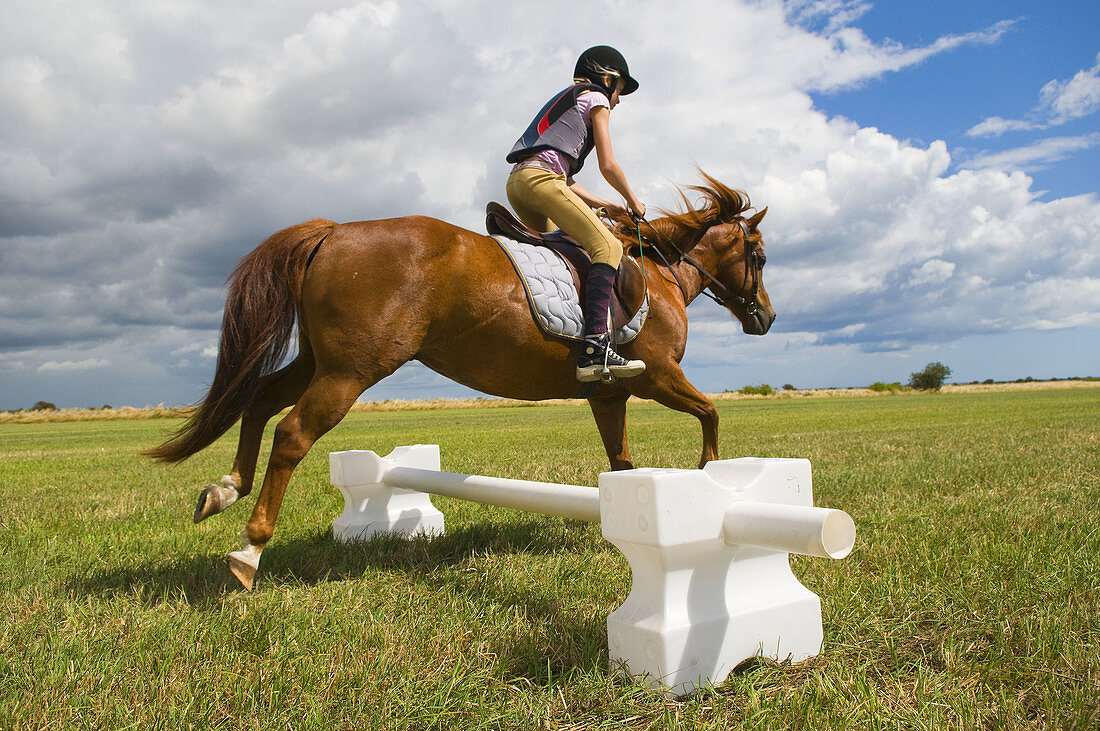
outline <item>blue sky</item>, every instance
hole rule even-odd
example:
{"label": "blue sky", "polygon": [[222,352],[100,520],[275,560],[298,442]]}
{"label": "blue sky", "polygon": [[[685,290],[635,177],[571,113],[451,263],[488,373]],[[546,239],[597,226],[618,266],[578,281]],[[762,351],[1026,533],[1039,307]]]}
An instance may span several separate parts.
{"label": "blue sky", "polygon": [[[261,4],[10,1],[0,13],[0,409],[22,408],[44,399],[62,406],[184,404],[199,400],[213,372],[226,278],[235,261],[275,230],[317,216],[346,221],[420,213],[479,230],[485,201],[504,198],[505,153],[547,95],[567,83],[577,52],[605,42],[622,49],[643,86],[616,109],[612,122],[617,157],[647,206],[677,207],[676,186],[695,183],[695,163],[770,209],[763,226],[769,259],[765,282],[780,318],[763,339],[744,335],[728,314],[702,298],[692,306],[685,372],[705,392],[763,383],[818,387],[902,381],[934,359],[951,366],[956,381],[1100,375],[1100,3],[930,2],[687,0],[561,0],[549,14],[544,3],[488,0],[277,0]],[[413,363],[368,391],[365,399],[461,396],[471,392]],[[590,165],[580,182],[606,196],[615,195]],[[538,21],[538,38],[513,32]]]}
{"label": "blue sky", "polygon": [[[910,46],[930,43],[946,34],[963,34],[1010,20],[1011,25],[997,44],[961,47],[852,90],[813,95],[816,106],[824,112],[852,118],[864,126],[875,126],[899,138],[927,144],[939,138],[961,159],[986,152],[1014,149],[1045,136],[1041,131],[1008,133],[998,138],[972,138],[965,133],[988,117],[1026,118],[1040,102],[1040,89],[1054,79],[1066,79],[1095,64],[1100,47],[1100,4],[1062,0],[1040,4],[1015,0],[999,2],[946,2],[936,0],[922,3],[874,3],[857,24],[874,41],[892,40]],[[1096,192],[1100,164],[1100,143],[1075,154],[1067,164],[1031,171],[1034,191],[1043,191],[1043,199]],[[1059,131],[1059,136],[1084,136],[1100,129],[1094,115],[1067,122]]]}

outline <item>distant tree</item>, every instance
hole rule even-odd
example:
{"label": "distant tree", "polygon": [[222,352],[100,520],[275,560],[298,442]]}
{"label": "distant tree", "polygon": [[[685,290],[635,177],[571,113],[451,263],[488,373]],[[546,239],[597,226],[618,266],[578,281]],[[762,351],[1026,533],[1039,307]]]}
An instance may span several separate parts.
{"label": "distant tree", "polygon": [[785,391],[789,391],[798,390],[795,386],[789,383],[783,385],[783,390]]}
{"label": "distant tree", "polygon": [[37,401],[31,410],[38,411],[53,410],[57,410],[56,405],[52,403],[44,401]]}
{"label": "distant tree", "polygon": [[944,384],[947,377],[951,375],[951,369],[947,366],[939,362],[933,362],[926,365],[923,370],[912,374],[908,385],[912,388],[920,390],[931,390],[938,391]]}

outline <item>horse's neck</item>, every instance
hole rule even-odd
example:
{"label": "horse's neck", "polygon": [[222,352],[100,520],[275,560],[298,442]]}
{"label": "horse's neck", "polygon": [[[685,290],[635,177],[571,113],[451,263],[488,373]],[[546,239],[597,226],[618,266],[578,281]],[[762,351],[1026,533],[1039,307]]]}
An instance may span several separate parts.
{"label": "horse's neck", "polygon": [[[680,261],[678,257],[670,261],[681,283],[688,305],[703,292],[707,284],[699,270],[694,266],[686,261]],[[696,242],[693,235],[686,240],[675,242],[682,252],[688,245],[693,247],[685,253],[706,270],[710,272],[713,268],[713,261],[714,256],[710,246],[709,231]]]}
{"label": "horse's neck", "polygon": [[[673,283],[682,293],[685,299],[685,304],[689,304],[700,295],[705,286],[702,275],[695,267],[685,261],[681,261],[679,253],[667,252],[667,262],[662,262],[670,271],[670,275],[661,277]],[[696,255],[701,252],[702,241],[687,254],[704,266],[708,266]],[[674,239],[670,239],[679,250],[683,251],[683,247],[691,242],[682,242]],[[708,252],[702,252],[705,260],[710,258]]]}

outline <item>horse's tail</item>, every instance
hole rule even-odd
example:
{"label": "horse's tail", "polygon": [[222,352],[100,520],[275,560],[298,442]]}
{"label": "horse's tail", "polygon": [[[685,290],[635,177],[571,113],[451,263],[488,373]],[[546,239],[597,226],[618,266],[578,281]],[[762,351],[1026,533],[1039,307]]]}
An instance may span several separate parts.
{"label": "horse's tail", "polygon": [[286,356],[297,317],[304,274],[313,253],[337,224],[319,219],[288,228],[273,235],[241,260],[230,277],[215,375],[208,392],[185,423],[169,440],[144,453],[158,461],[179,462],[195,454],[211,444],[237,422],[254,396],[262,378],[276,370]]}

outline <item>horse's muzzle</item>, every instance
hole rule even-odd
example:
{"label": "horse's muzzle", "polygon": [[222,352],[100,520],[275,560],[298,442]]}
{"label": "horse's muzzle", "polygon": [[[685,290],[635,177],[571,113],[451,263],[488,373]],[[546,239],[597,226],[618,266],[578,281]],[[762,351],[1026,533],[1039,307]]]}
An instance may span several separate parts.
{"label": "horse's muzzle", "polygon": [[768,332],[776,317],[775,311],[770,308],[757,307],[751,316],[742,321],[743,330],[746,334],[755,335],[763,335]]}

